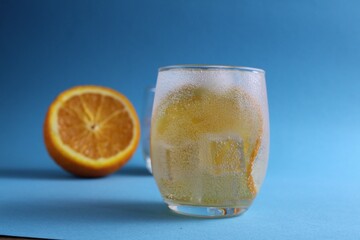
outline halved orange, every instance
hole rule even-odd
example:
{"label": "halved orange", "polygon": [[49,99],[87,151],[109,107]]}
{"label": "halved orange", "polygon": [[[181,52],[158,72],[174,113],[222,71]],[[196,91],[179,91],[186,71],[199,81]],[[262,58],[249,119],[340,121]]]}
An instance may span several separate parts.
{"label": "halved orange", "polygon": [[109,88],[97,86],[78,86],[62,92],[53,102],[50,106],[45,119],[44,126],[44,138],[47,150],[51,157],[64,169],[75,175],[85,177],[99,177],[107,175],[114,172],[124,165],[131,157],[135,151],[139,141],[140,135],[140,126],[138,117],[132,104],[125,96],[114,90]]}

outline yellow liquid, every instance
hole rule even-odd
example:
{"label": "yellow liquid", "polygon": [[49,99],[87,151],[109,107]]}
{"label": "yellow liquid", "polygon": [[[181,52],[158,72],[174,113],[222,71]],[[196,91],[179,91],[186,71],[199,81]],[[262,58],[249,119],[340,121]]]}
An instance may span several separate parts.
{"label": "yellow liquid", "polygon": [[155,108],[152,121],[151,146],[151,156],[154,175],[162,195],[167,202],[200,206],[240,206],[246,202],[251,202],[255,196],[257,191],[252,176],[253,164],[261,144],[262,128],[262,118],[259,105],[247,94],[239,88],[234,88],[224,91],[216,91],[201,86],[187,85],[167,95]]}

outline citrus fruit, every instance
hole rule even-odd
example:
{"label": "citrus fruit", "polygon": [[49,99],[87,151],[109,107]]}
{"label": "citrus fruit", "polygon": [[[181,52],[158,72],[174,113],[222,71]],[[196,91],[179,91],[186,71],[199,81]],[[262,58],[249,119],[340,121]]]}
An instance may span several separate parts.
{"label": "citrus fruit", "polygon": [[97,86],[79,86],[67,90],[61,93],[52,103],[49,108],[45,119],[43,132],[46,147],[51,157],[64,169],[75,175],[85,177],[99,177],[107,175],[114,172],[124,165],[131,157],[135,151],[139,141],[140,131],[140,126],[137,114],[131,103],[125,96],[114,90],[109,88]]}

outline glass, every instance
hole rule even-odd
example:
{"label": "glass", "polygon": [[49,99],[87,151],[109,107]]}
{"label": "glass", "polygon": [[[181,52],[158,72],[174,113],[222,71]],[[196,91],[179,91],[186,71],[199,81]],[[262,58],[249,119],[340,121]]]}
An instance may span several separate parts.
{"label": "glass", "polygon": [[155,90],[155,88],[151,87],[152,88],[147,88],[144,93],[143,109],[142,124],[142,150],[143,156],[145,160],[146,167],[151,174],[152,172],[150,154],[150,136],[151,118],[153,105]]}
{"label": "glass", "polygon": [[269,148],[269,129],[268,108],[265,77],[265,71],[258,69],[245,67],[205,65],[178,65],[160,68],[158,73],[152,117],[151,136],[151,148],[152,170],[158,187],[164,200],[172,211],[181,214],[204,217],[226,217],[240,215],[248,209],[259,191],[266,173]]}

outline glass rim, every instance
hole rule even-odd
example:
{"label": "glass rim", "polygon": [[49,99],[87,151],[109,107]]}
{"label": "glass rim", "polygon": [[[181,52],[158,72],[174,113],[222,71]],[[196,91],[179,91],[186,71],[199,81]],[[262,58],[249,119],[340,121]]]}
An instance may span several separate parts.
{"label": "glass rim", "polygon": [[243,66],[223,65],[194,64],[182,64],[178,65],[172,65],[161,67],[157,70],[160,72],[172,70],[180,69],[184,69],[203,70],[210,70],[214,69],[223,70],[233,70],[249,72],[261,73],[265,73],[265,70],[259,68],[247,67]]}

